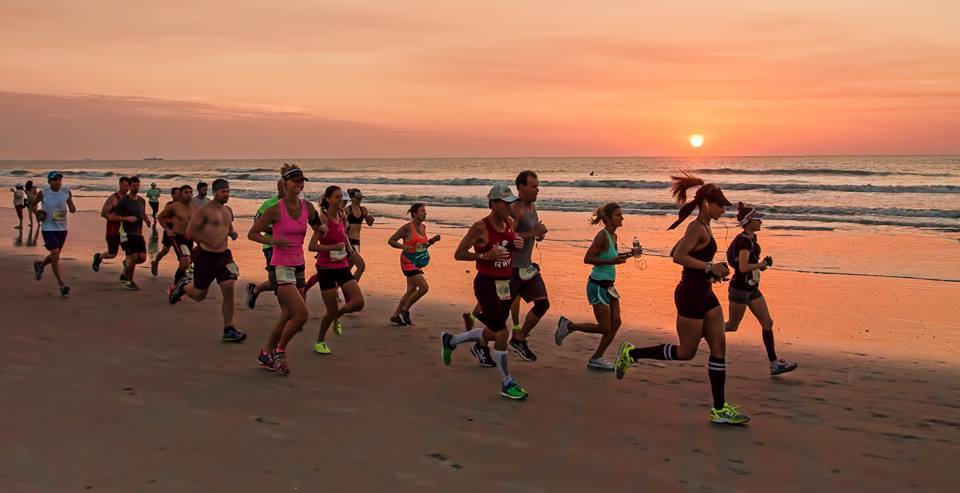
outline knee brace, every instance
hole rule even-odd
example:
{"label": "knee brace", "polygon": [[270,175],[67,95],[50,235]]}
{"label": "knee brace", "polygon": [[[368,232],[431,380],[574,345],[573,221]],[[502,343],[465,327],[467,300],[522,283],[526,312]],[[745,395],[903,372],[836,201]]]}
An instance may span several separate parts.
{"label": "knee brace", "polygon": [[548,299],[540,299],[534,301],[531,311],[537,318],[541,317],[549,310],[550,304]]}

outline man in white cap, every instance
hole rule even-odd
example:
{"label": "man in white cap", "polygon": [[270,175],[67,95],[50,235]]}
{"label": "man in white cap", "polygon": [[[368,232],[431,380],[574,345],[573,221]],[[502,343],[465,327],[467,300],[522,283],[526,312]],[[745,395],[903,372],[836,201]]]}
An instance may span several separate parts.
{"label": "man in white cap", "polygon": [[72,192],[61,184],[63,176],[60,172],[52,171],[47,176],[49,185],[38,192],[30,204],[34,206],[42,202],[43,208],[38,214],[45,247],[49,253],[43,260],[34,262],[34,274],[37,281],[41,280],[45,266],[50,264],[59,285],[60,296],[67,296],[71,288],[64,283],[59,259],[67,237],[67,213],[76,213],[76,207],[72,199]]}
{"label": "man in white cap", "polygon": [[474,282],[474,293],[481,310],[477,319],[486,327],[477,327],[460,334],[453,335],[443,331],[441,338],[443,363],[450,365],[453,351],[459,344],[470,341],[494,342],[493,360],[500,370],[501,380],[501,395],[506,398],[517,400],[525,399],[528,394],[509,373],[507,346],[509,334],[506,324],[514,297],[511,284],[512,266],[512,252],[522,249],[525,241],[514,233],[510,205],[518,199],[507,185],[498,185],[493,187],[487,195],[490,214],[473,224],[456,249],[455,259],[461,261],[475,261],[477,272]]}

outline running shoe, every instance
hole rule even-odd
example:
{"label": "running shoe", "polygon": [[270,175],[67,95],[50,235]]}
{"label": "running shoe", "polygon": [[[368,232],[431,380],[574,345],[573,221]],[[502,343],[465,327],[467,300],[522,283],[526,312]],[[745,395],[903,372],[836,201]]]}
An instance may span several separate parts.
{"label": "running shoe", "polygon": [[39,261],[35,261],[33,265],[35,278],[37,281],[41,280],[44,268],[43,262]]}
{"label": "running shoe", "polygon": [[565,317],[561,316],[558,322],[557,328],[555,334],[555,342],[557,346],[561,346],[563,341],[566,337],[570,335],[571,331],[570,329],[571,321]]}
{"label": "running shoe", "polygon": [[770,372],[771,376],[774,376],[793,371],[798,367],[797,363],[789,362],[780,358],[779,360],[770,362]]}
{"label": "running shoe", "polygon": [[138,285],[135,282],[131,281],[127,281],[124,283],[124,287],[128,290],[133,291],[138,291],[139,289]]}
{"label": "running shoe", "polygon": [[169,293],[168,300],[171,305],[176,304],[182,298],[185,293],[185,289],[186,285],[190,282],[187,278],[181,278],[174,286],[172,290],[171,289]]}
{"label": "running shoe", "polygon": [[246,304],[249,309],[254,309],[258,295],[255,291],[255,285],[249,282],[246,287]]}
{"label": "running shoe", "polygon": [[624,377],[626,370],[630,368],[634,364],[634,360],[630,355],[630,351],[636,347],[625,340],[620,346],[618,353],[618,358],[615,364],[615,370],[617,379],[621,379]]}
{"label": "running shoe", "polygon": [[514,400],[523,400],[528,397],[528,393],[522,388],[519,385],[516,381],[512,380],[505,385],[503,385],[500,393],[503,397]]}
{"label": "running shoe", "polygon": [[150,271],[151,273],[154,277],[158,276],[158,263],[155,259],[154,261],[151,261]]}
{"label": "running shoe", "polygon": [[66,297],[69,293],[70,291],[70,287],[66,285],[62,285],[61,287],[60,285],[60,292],[61,296]]}
{"label": "running shoe", "polygon": [[519,356],[523,361],[531,362],[535,362],[537,358],[536,354],[530,349],[526,341],[522,341],[511,339],[509,343],[511,347]]}
{"label": "running shoe", "polygon": [[94,272],[99,272],[102,261],[102,254],[98,252],[93,255],[92,268]]}
{"label": "running shoe", "polygon": [[737,407],[733,406],[725,402],[723,408],[719,409],[711,409],[710,416],[710,422],[717,424],[726,424],[737,425],[744,424],[750,421],[750,417],[748,415],[741,413]]}
{"label": "running shoe", "polygon": [[412,321],[409,311],[405,311],[400,314],[402,318],[406,325],[413,326],[415,325]]}
{"label": "running shoe", "polygon": [[395,315],[391,316],[390,321],[393,326],[405,326],[407,325],[404,319],[399,315]]}
{"label": "running shoe", "polygon": [[232,326],[229,326],[223,329],[222,342],[241,342],[245,340],[247,336],[246,334],[236,329]]}
{"label": "running shoe", "polygon": [[319,341],[315,343],[314,348],[315,353],[323,355],[327,355],[332,354],[332,351],[327,344],[323,341]]}
{"label": "running shoe", "polygon": [[341,336],[343,331],[343,327],[342,324],[339,319],[335,319],[333,323],[333,331],[337,336]]}
{"label": "running shoe", "polygon": [[615,365],[607,360],[601,357],[602,358],[592,358],[588,360],[587,367],[591,369],[603,371],[615,371]]}
{"label": "running shoe", "polygon": [[493,360],[488,347],[477,343],[471,348],[471,352],[477,359],[481,367],[494,367],[497,365]]}
{"label": "running shoe", "polygon": [[281,351],[274,352],[273,361],[273,370],[277,373],[284,376],[288,376],[290,372],[286,359],[285,352]]}
{"label": "running shoe", "polygon": [[442,359],[445,365],[451,365],[452,353],[455,348],[452,344],[452,335],[446,332],[441,332],[441,353]]}
{"label": "running shoe", "polygon": [[124,283],[128,281],[127,280],[125,274],[121,273],[119,277],[119,281],[120,283]]}
{"label": "running shoe", "polygon": [[271,371],[275,371],[274,364],[274,360],[271,354],[261,349],[257,357],[257,361],[260,366],[265,369]]}

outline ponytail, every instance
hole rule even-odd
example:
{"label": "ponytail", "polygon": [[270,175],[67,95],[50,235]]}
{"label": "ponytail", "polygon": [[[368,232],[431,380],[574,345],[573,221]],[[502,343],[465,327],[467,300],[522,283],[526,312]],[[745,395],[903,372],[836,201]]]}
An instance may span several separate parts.
{"label": "ponytail", "polygon": [[603,221],[604,222],[608,221],[617,210],[621,209],[621,206],[615,202],[610,202],[596,209],[591,216],[589,223],[592,225],[596,225]]}
{"label": "ponytail", "polygon": [[[671,190],[673,196],[678,206],[681,206],[678,212],[678,219],[667,230],[671,230],[675,228],[687,218],[698,206],[704,189],[706,188],[703,180],[684,171],[681,171],[681,176],[671,176],[672,183]],[[700,187],[695,194],[693,199],[687,202],[687,191],[694,187]]]}

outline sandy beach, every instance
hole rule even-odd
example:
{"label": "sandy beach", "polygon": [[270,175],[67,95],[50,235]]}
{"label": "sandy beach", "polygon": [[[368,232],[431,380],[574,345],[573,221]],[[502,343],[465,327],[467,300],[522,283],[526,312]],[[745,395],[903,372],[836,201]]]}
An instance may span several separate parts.
{"label": "sandy beach", "polygon": [[[116,281],[117,261],[92,273],[88,259],[102,244],[102,223],[92,212],[72,215],[65,264],[73,291],[67,299],[58,297],[53,280],[33,281],[30,264],[44,254],[42,247],[13,247],[5,234],[0,256],[5,295],[0,391],[6,398],[0,453],[0,492],[117,491],[444,491],[580,491],[592,489],[683,491],[835,490],[852,491],[951,491],[960,487],[960,478],[952,468],[960,458],[960,363],[956,320],[947,307],[960,303],[960,283],[774,272],[764,278],[764,290],[776,320],[779,353],[801,364],[797,372],[770,379],[756,322],[748,317],[737,334],[728,334],[728,398],[755,418],[746,428],[718,428],[707,423],[709,394],[704,353],[689,363],[641,363],[622,381],[584,368],[596,339],[577,333],[558,349],[551,338],[559,314],[582,320],[591,316],[582,291],[587,269],[581,262],[582,249],[545,242],[541,259],[553,306],[530,339],[541,358],[535,364],[512,359],[513,371],[532,396],[524,403],[498,397],[496,369],[480,368],[464,347],[455,352],[453,365],[445,368],[439,358],[439,331],[460,329],[460,313],[472,307],[472,264],[453,262],[452,251],[463,230],[430,226],[444,236],[426,273],[432,290],[413,312],[415,327],[395,328],[387,322],[402,288],[396,253],[384,244],[398,222],[384,221],[364,231],[366,310],[347,318],[343,337],[328,337],[335,354],[321,358],[310,351],[322,309],[317,295],[310,299],[311,320],[290,349],[291,377],[282,378],[256,368],[255,355],[276,315],[276,301],[266,294],[251,312],[237,295],[237,326],[251,335],[244,345],[226,345],[219,341],[219,292],[203,303],[166,304],[165,289],[172,277],[173,260],[165,260],[156,279],[144,268],[138,273],[141,292],[126,292]],[[647,257],[645,271],[628,264],[619,269],[625,324],[617,339],[639,343],[674,342],[672,291],[679,270],[664,258]],[[253,243],[241,240],[232,247],[241,267],[241,283],[263,280],[262,258]],[[1,209],[0,229],[13,232],[12,210]],[[245,232],[250,220],[239,220],[238,229]]]}

